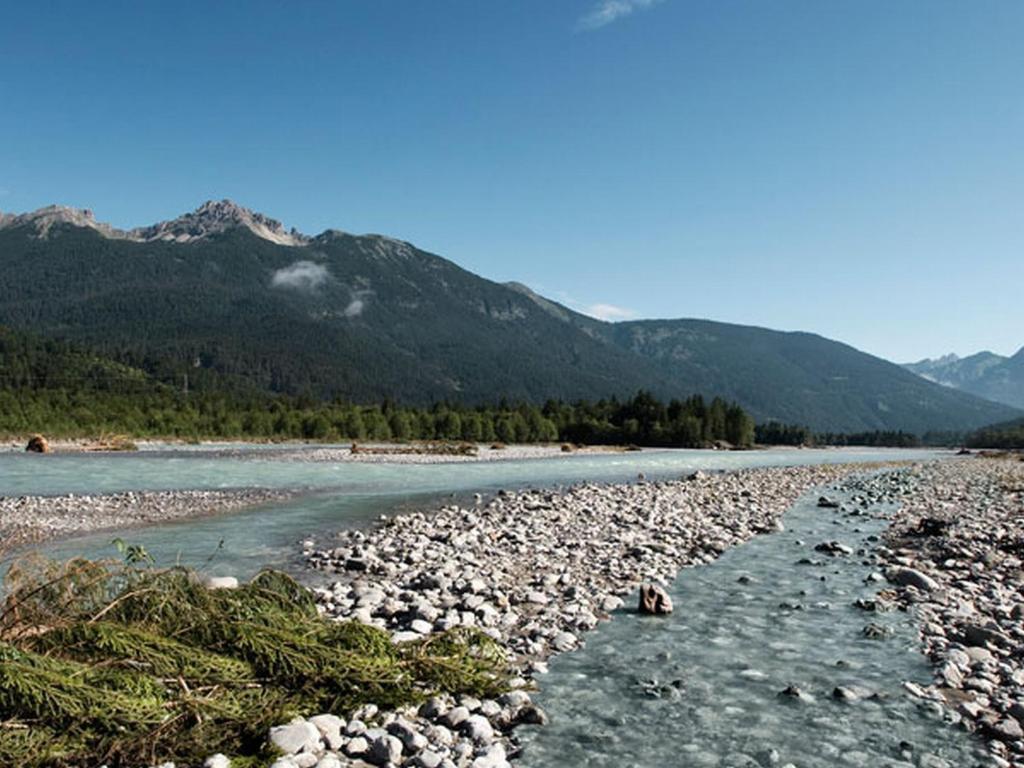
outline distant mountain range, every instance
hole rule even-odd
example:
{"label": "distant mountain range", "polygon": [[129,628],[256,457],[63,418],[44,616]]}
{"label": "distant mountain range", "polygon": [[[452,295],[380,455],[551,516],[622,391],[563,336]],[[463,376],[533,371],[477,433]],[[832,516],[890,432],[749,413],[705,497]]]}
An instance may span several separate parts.
{"label": "distant mountain range", "polygon": [[82,343],[115,360],[158,375],[191,371],[263,390],[370,401],[390,398],[415,404],[437,401],[492,402],[501,397],[534,401],[627,396],[644,387],[663,399],[698,393],[736,400],[761,421],[777,420],[832,432],[964,430],[1021,416],[1021,411],[928,381],[892,363],[810,333],[792,333],[695,319],[604,322],[579,314],[520,285],[491,282],[408,243],[380,235],[354,235],[332,229],[311,237],[228,201],[208,203],[171,221],[124,231],[96,221],[90,211],[54,206],[23,215],[0,214],[0,324]]}
{"label": "distant mountain range", "polygon": [[1024,347],[1011,357],[1005,357],[986,351],[961,358],[953,353],[936,359],[925,359],[918,362],[905,364],[905,368],[931,381],[1014,407],[1024,409]]}

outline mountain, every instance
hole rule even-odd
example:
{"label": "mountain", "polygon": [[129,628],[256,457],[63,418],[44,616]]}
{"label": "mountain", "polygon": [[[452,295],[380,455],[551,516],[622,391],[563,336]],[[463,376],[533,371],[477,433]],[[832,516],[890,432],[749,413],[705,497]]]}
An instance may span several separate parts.
{"label": "mountain", "polygon": [[0,215],[0,324],[87,344],[90,349],[159,377],[186,370],[199,381],[204,371],[251,388],[371,401],[391,398],[416,405],[436,401],[492,402],[501,397],[534,401],[624,396],[644,387],[663,399],[698,393],[735,399],[757,418],[803,423],[818,431],[968,429],[1020,416],[1020,412],[923,380],[900,367],[819,336],[697,320],[661,320],[609,323],[581,315],[522,286],[489,281],[408,243],[380,235],[353,235],[333,229],[311,237],[228,201],[208,203],[171,221],[124,231],[96,222],[91,212],[53,206],[30,214]]}
{"label": "mountain", "polygon": [[905,368],[931,381],[1018,408],[1024,408],[1024,347],[1011,357],[1005,357],[986,351],[962,358],[952,354],[934,359],[926,359],[913,363],[904,364]]}

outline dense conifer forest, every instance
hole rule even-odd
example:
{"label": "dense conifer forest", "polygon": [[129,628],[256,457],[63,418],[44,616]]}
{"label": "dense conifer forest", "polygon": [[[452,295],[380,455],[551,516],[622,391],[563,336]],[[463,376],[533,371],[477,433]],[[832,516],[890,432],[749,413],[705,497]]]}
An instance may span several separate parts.
{"label": "dense conifer forest", "polygon": [[[518,443],[559,442],[587,445],[637,445],[655,447],[699,447],[723,443],[742,448],[756,444],[800,446],[843,445],[906,447],[959,444],[964,438],[957,433],[928,433],[922,436],[900,431],[816,434],[804,425],[769,422],[757,425],[743,408],[721,398],[706,399],[699,395],[662,402],[643,389],[631,398],[568,402],[552,399],[541,405],[503,400],[477,406],[443,401],[424,408],[390,401],[372,404],[268,393],[234,377],[220,375],[202,368],[183,368],[159,359],[140,361],[140,368],[115,362],[77,344],[40,337],[0,326],[0,434],[19,437],[36,432],[62,437],[93,437],[106,434],[122,434],[137,438],[299,440],[328,441],[454,441]],[[1021,426],[1011,424],[1000,431],[982,430],[972,435],[972,443],[1011,448],[1021,443]]]}
{"label": "dense conifer forest", "polygon": [[284,439],[381,441],[432,440],[521,443],[562,441],[571,443],[695,447],[721,442],[745,448],[754,442],[754,422],[739,406],[717,398],[707,402],[700,395],[664,404],[643,390],[631,399],[568,403],[552,400],[542,406],[504,401],[480,406],[440,403],[424,408],[392,403],[364,405],[337,400],[323,401],[307,396],[271,395],[212,378],[208,373],[187,383],[187,373],[177,373],[162,382],[138,369],[108,361],[77,346],[0,328],[0,432],[16,436],[39,431],[58,436],[79,437],[118,433],[136,437]]}

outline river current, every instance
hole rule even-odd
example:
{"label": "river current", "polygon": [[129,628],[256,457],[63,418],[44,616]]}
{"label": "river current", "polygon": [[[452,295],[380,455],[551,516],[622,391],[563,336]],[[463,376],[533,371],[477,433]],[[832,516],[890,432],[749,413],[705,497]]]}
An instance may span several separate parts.
{"label": "river current", "polygon": [[[884,584],[868,578],[874,572],[866,557],[887,522],[818,509],[814,492],[786,512],[784,532],[760,536],[723,554],[713,564],[683,570],[669,590],[676,610],[669,617],[643,617],[629,606],[589,635],[584,649],[553,658],[549,673],[539,677],[539,702],[551,716],[548,727],[522,731],[524,768],[571,766],[658,768],[768,768],[786,766],[801,768],[968,768],[989,764],[981,744],[963,729],[948,722],[942,708],[909,695],[902,682],[931,683],[929,665],[919,651],[914,615],[902,612],[869,612],[854,606],[858,599],[870,600]],[[814,550],[815,545],[834,541],[849,547],[854,553],[833,557]],[[830,495],[856,509],[849,496],[830,491]]]}

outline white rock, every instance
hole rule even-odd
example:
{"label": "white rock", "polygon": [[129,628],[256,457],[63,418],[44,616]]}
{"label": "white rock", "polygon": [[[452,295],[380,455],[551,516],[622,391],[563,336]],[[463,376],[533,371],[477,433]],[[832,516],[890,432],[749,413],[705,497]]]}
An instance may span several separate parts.
{"label": "white rock", "polygon": [[293,755],[304,750],[310,752],[317,750],[320,744],[320,732],[313,724],[298,717],[289,724],[271,728],[269,736],[271,743],[286,755]]}
{"label": "white rock", "polygon": [[226,576],[224,577],[207,577],[204,582],[204,584],[207,588],[212,590],[219,589],[237,589],[239,585],[238,579],[236,577]]}

